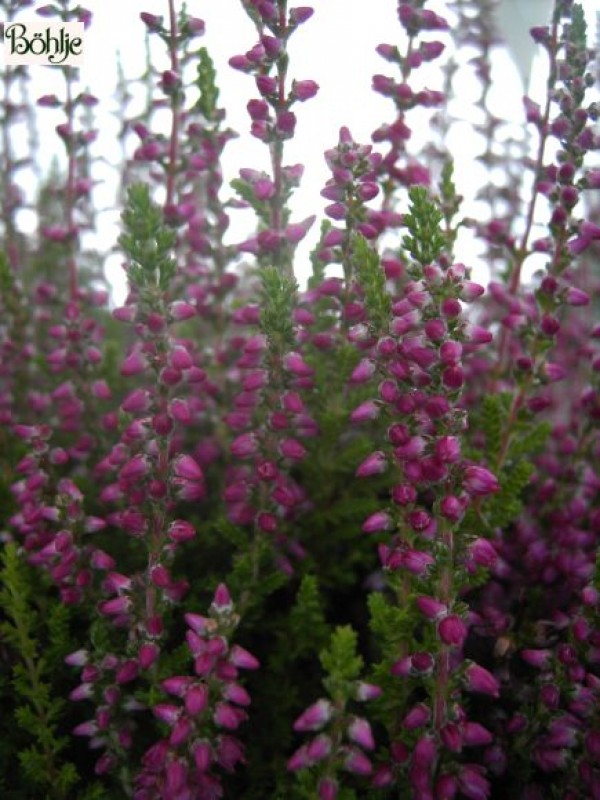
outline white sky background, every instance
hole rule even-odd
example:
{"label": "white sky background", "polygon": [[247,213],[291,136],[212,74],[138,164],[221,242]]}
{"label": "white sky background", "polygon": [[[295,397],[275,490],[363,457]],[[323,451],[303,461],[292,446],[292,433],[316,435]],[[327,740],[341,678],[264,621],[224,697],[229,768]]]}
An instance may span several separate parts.
{"label": "white sky background", "polygon": [[[319,193],[329,175],[322,152],[336,143],[340,126],[348,125],[356,141],[368,144],[373,129],[394,119],[394,104],[371,91],[371,75],[380,73],[396,77],[395,67],[378,56],[374,48],[381,42],[401,44],[403,32],[396,16],[397,0],[314,0],[315,14],[290,39],[289,79],[314,79],[321,85],[317,97],[294,107],[298,120],[295,138],[285,144],[284,164],[304,163],[305,175],[292,203],[294,221],[316,212],[317,222],[297,253],[296,272],[302,286],[309,273],[308,253],[316,238],[326,202]],[[168,0],[81,0],[95,17],[85,36],[85,64],[80,73],[82,83],[101,99],[96,112],[99,135],[94,150],[118,168],[120,153],[116,144],[117,124],[113,94],[117,76],[115,52],[120,52],[126,75],[134,77],[144,69],[144,26],[139,17],[141,10],[168,17]],[[252,77],[231,69],[228,58],[248,51],[257,41],[256,31],[237,0],[187,0],[188,11],[206,21],[206,35],[197,42],[207,47],[216,66],[220,91],[219,105],[228,109],[227,124],[241,135],[226,147],[224,197],[232,193],[227,184],[243,166],[269,170],[267,146],[250,136],[246,101],[258,95]],[[492,99],[494,113],[503,118],[522,120],[522,90],[517,69],[506,54],[499,51],[494,64],[496,87]],[[465,140],[464,127],[459,127],[447,143],[456,160],[456,183],[468,199],[484,178],[474,162],[477,139]],[[61,154],[61,147],[53,127],[63,120],[60,113],[41,108],[39,115],[42,150],[49,164],[53,153]],[[34,97],[52,91],[62,94],[62,82],[53,67],[30,67]],[[108,251],[119,234],[117,210],[100,214],[97,246]],[[98,167],[97,208],[113,207],[116,172]],[[231,211],[230,241],[241,241],[253,231],[254,221],[252,211]],[[115,302],[121,302],[126,291],[120,256],[114,255],[106,259],[106,275],[114,286]],[[477,84],[468,81],[466,71],[461,84],[462,105],[455,102],[453,112],[469,116],[468,103],[478,96]],[[505,0],[542,17],[527,24],[547,23],[546,0]],[[430,89],[441,89],[442,76],[434,63],[434,68],[418,70]],[[542,58],[534,64],[534,93],[541,99],[544,79]],[[168,68],[167,56],[156,36],[156,68]],[[594,23],[594,12],[600,9],[600,0],[583,0],[590,25]],[[427,142],[427,129],[413,131],[414,142]],[[429,7],[443,12],[443,3],[431,2]],[[510,7],[508,18],[523,27]],[[309,0],[298,0],[290,5],[311,4]],[[475,207],[464,206],[463,212],[472,214]],[[446,38],[434,32],[425,38]],[[131,154],[138,141],[134,136],[131,141]],[[458,254],[468,263],[469,253]],[[29,10],[20,17],[26,21]]]}

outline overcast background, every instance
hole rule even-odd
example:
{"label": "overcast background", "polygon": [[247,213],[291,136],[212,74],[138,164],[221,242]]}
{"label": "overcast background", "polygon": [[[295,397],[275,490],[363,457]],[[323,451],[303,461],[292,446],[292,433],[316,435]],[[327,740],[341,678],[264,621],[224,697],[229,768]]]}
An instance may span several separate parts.
{"label": "overcast background", "polygon": [[[317,80],[321,88],[315,99],[295,107],[298,118],[297,135],[286,146],[284,163],[302,162],[306,168],[302,186],[294,197],[293,207],[297,220],[315,212],[320,217],[326,202],[319,193],[328,176],[322,153],[337,142],[339,126],[348,125],[356,141],[369,142],[373,129],[394,118],[393,103],[371,92],[371,76],[376,73],[395,75],[394,68],[377,55],[374,48],[381,42],[400,43],[403,33],[396,16],[397,0],[314,0],[315,14],[291,39],[289,78]],[[93,22],[85,37],[85,63],[80,72],[82,83],[101,99],[96,113],[99,136],[94,150],[115,167],[98,169],[97,207],[107,209],[99,216],[98,246],[108,251],[118,235],[118,210],[112,210],[120,153],[116,141],[118,124],[115,112],[114,90],[117,79],[117,52],[127,75],[135,79],[144,69],[144,26],[139,17],[141,10],[167,16],[167,0],[89,0],[83,4],[93,12]],[[227,146],[224,166],[227,185],[241,167],[268,168],[267,147],[250,136],[246,103],[256,92],[253,79],[228,67],[229,57],[246,51],[256,43],[256,31],[241,8],[239,0],[187,0],[188,11],[206,21],[206,34],[200,43],[207,47],[217,67],[221,106],[227,108],[227,122],[241,137]],[[550,0],[502,0],[500,21],[511,51],[498,48],[493,59],[494,90],[490,99],[493,112],[501,118],[522,122],[523,79],[533,65],[530,92],[540,100],[543,93],[545,65],[543,56],[536,57],[527,32],[533,24],[546,24],[551,6]],[[484,177],[473,160],[479,143],[466,135],[467,128],[458,124],[447,143],[456,160],[457,182],[468,200]],[[61,120],[59,113],[41,109],[40,114],[44,160],[49,164],[53,154],[63,155],[53,127]],[[453,104],[453,115],[472,119],[471,104],[479,92],[467,68],[461,73],[460,94]],[[30,67],[33,96],[63,89],[58,71],[51,67]],[[120,257],[114,254],[106,259],[105,273],[115,288],[116,302],[123,298],[125,288]],[[241,241],[253,228],[251,211],[232,216],[230,241]],[[308,251],[318,232],[318,223],[298,254],[296,272],[302,284],[308,273]],[[419,72],[430,89],[441,88],[442,75],[436,68]],[[161,42],[155,41],[154,62],[158,70],[169,67]],[[600,0],[583,1],[589,24],[593,27]],[[430,132],[423,127],[412,134],[417,143],[426,142]],[[429,8],[443,12],[444,4],[431,2]],[[34,218],[24,219],[23,226],[32,225]]]}

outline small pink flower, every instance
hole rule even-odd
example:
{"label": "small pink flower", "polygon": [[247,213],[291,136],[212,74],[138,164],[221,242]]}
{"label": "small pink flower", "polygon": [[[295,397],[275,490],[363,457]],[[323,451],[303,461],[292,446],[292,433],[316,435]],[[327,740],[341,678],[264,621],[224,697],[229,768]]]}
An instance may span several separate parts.
{"label": "small pink flower", "polygon": [[500,488],[499,482],[492,472],[485,468],[480,466],[473,465],[466,468],[464,475],[463,484],[465,488],[470,494],[478,496],[483,496],[497,492]]}
{"label": "small pink flower", "polygon": [[470,664],[465,671],[465,675],[467,687],[470,691],[489,695],[496,698],[499,697],[500,686],[496,678],[486,669],[476,664]]}
{"label": "small pink flower", "polygon": [[370,725],[367,720],[356,716],[351,722],[348,728],[347,733],[350,740],[367,750],[373,750],[375,747],[375,743]]}
{"label": "small pink flower", "polygon": [[175,460],[173,466],[173,471],[175,476],[186,481],[190,481],[194,482],[203,481],[204,475],[201,468],[195,460],[190,455],[180,455]]}
{"label": "small pink flower", "polygon": [[363,524],[362,531],[366,533],[377,533],[383,531],[390,530],[393,526],[393,520],[386,512],[376,512],[368,517],[366,521]]}
{"label": "small pink flower", "polygon": [[315,96],[320,88],[314,80],[303,80],[301,81],[292,81],[292,94],[294,98],[300,101],[305,101]]}
{"label": "small pink flower", "polygon": [[459,647],[464,643],[467,635],[467,628],[463,620],[456,615],[450,615],[442,619],[438,624],[438,633],[443,643],[449,645]]}
{"label": "small pink flower", "polygon": [[313,731],[322,729],[326,723],[330,721],[333,711],[333,707],[329,700],[321,699],[309,707],[298,717],[294,723],[293,728],[296,732]]}
{"label": "small pink flower", "polygon": [[383,473],[387,468],[387,460],[385,454],[381,451],[375,451],[366,458],[359,466],[356,471],[356,477],[368,477],[374,475]]}

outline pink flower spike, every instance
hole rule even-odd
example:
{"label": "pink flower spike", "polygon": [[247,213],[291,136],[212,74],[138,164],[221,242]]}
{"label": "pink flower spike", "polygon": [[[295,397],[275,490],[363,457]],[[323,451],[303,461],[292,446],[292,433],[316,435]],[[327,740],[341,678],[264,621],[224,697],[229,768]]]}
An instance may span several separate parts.
{"label": "pink flower spike", "polygon": [[321,730],[328,721],[332,718],[333,707],[330,701],[325,699],[321,699],[306,709],[296,720],[293,725],[293,729],[297,732],[314,731]]}
{"label": "pink flower spike", "polygon": [[500,691],[500,685],[496,678],[486,669],[476,664],[472,663],[467,668],[465,672],[467,687],[470,691],[489,695],[498,699]]}

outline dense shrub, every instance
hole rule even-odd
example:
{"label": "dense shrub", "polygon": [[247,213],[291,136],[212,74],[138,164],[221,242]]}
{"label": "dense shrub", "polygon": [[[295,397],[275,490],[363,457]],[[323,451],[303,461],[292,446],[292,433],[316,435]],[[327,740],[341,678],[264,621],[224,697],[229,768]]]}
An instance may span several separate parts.
{"label": "dense shrub", "polygon": [[[600,798],[600,603],[596,556],[600,531],[600,439],[597,206],[600,172],[592,160],[600,144],[582,7],[557,0],[550,25],[531,31],[549,64],[547,96],[540,104],[524,99],[529,136],[516,148],[488,108],[494,3],[490,0],[400,1],[397,30],[377,50],[386,63],[372,88],[390,100],[391,120],[373,127],[372,144],[358,144],[346,127],[327,153],[324,220],[293,218],[288,204],[305,166],[286,161],[286,145],[319,85],[296,75],[286,47],[291,36],[310,38],[311,7],[288,7],[288,0],[241,0],[258,38],[230,61],[257,90],[248,107],[252,133],[270,153],[269,171],[242,166],[231,193],[223,184],[221,157],[230,139],[210,54],[199,43],[205,23],[190,14],[202,4],[167,1],[164,18],[142,12],[139,33],[164,44],[165,65],[148,64],[149,107],[135,120],[127,116],[127,83],[120,86],[124,152],[121,251],[130,289],[125,304],[112,310],[99,271],[100,258],[82,247],[83,233],[95,224],[93,149],[96,100],[64,66],[65,94],[33,97],[27,68],[4,68],[0,376],[0,484],[2,519],[0,784],[4,798],[253,798],[576,799]],[[457,91],[456,56],[469,47],[481,86],[478,123],[489,184],[479,190],[480,219],[465,218],[445,141],[452,124],[446,103]],[[37,235],[27,237],[19,224],[25,198],[18,184],[41,154],[21,158],[12,145],[48,108],[62,109],[63,163],[38,186]],[[293,271],[297,245],[320,223],[308,286],[300,290]],[[94,25],[90,13],[68,0],[56,0],[36,13]],[[233,245],[227,228],[238,207],[254,209],[255,232]],[[461,251],[469,241],[479,243],[490,278],[486,287],[475,281]],[[35,11],[31,0],[2,0],[6,22]],[[410,128],[419,115],[430,114],[431,142],[415,141]],[[423,87],[425,65],[438,64],[441,90]],[[154,121],[166,107],[171,115],[167,134]]]}

